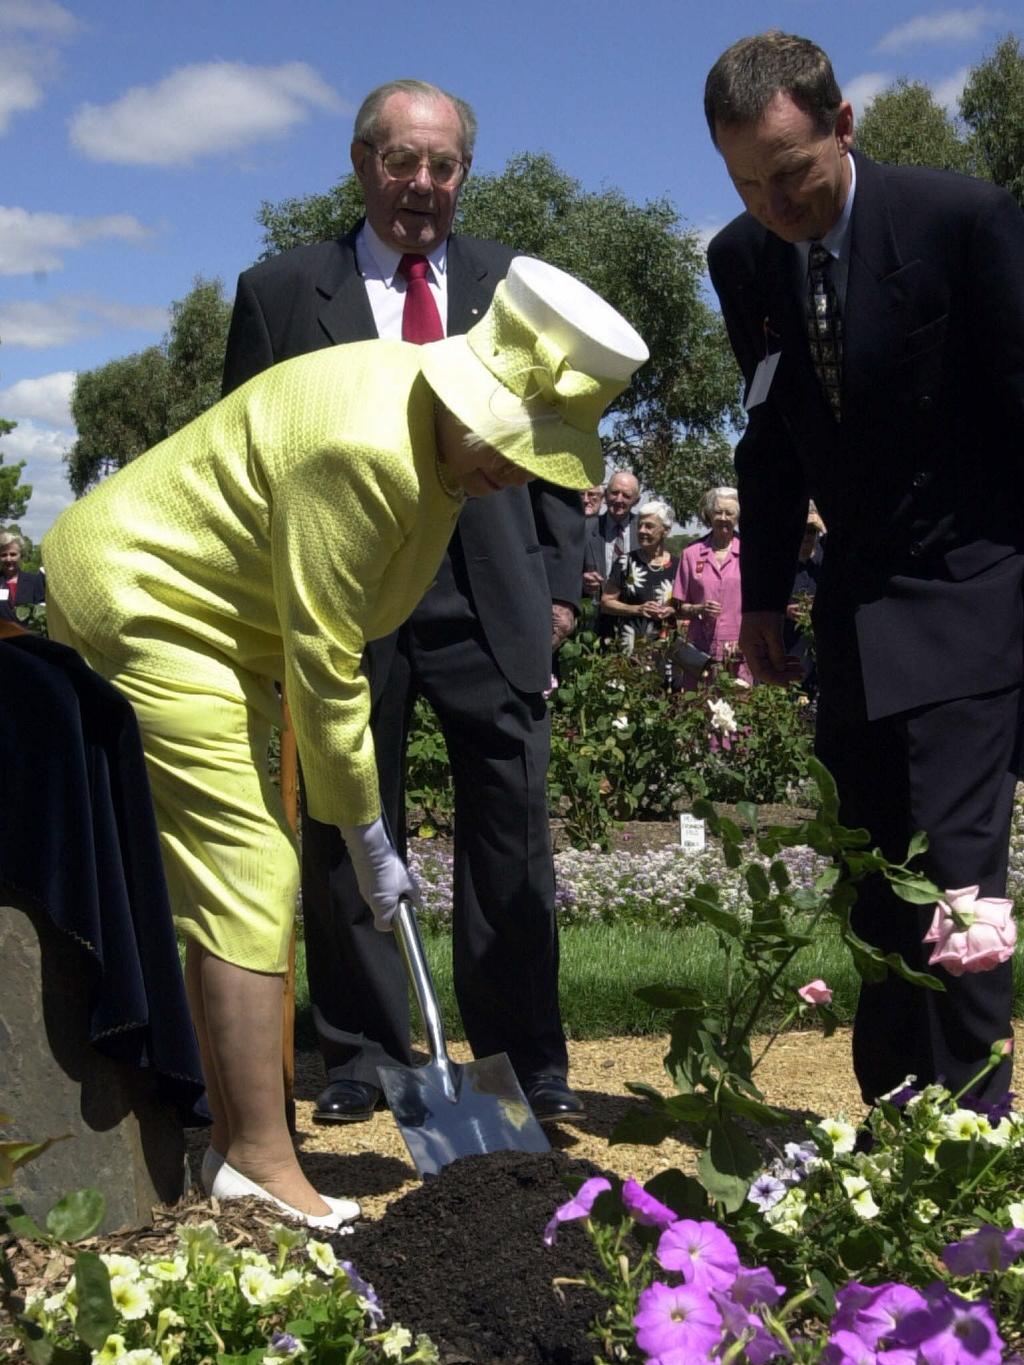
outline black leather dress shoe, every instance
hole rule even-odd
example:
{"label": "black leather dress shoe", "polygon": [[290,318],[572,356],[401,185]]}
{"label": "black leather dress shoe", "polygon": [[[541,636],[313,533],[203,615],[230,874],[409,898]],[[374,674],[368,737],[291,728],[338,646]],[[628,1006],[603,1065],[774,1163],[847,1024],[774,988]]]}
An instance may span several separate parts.
{"label": "black leather dress shoe", "polygon": [[542,1124],[576,1121],[585,1115],[585,1107],[579,1096],[572,1091],[563,1077],[556,1075],[540,1075],[524,1085],[525,1095],[536,1118]]}
{"label": "black leather dress shoe", "polygon": [[316,1121],[328,1123],[355,1123],[369,1120],[375,1110],[383,1105],[383,1096],[380,1088],[372,1084],[354,1080],[343,1079],[330,1082],[318,1097],[313,1115]]}

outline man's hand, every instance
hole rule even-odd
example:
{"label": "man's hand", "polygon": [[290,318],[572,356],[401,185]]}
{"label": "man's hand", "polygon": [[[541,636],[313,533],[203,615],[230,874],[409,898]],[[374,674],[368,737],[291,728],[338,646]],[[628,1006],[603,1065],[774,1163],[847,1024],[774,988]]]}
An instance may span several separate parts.
{"label": "man's hand", "polygon": [[583,573],[582,579],[583,591],[584,595],[595,596],[600,593],[604,583],[604,577],[599,570],[588,570]]}
{"label": "man's hand", "polygon": [[559,602],[552,602],[552,653],[556,652],[568,637],[572,634],[575,627],[575,613],[570,605]]}
{"label": "man's hand", "polygon": [[805,672],[798,659],[785,653],[783,642],[784,612],[762,611],[743,613],[739,638],[739,647],[756,681],[784,685],[801,681]]}

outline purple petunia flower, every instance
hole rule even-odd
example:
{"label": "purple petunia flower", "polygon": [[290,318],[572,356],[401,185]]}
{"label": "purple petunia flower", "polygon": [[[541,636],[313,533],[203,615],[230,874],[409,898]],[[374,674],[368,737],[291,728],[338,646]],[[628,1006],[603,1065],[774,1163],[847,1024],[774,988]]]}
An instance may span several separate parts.
{"label": "purple petunia flower", "polygon": [[1011,1091],[994,1101],[986,1101],[973,1092],[969,1092],[963,1096],[960,1102],[962,1107],[971,1109],[987,1117],[993,1126],[997,1126],[1002,1119],[1008,1117],[1012,1111],[1013,1103],[1016,1098],[1016,1093]]}
{"label": "purple petunia flower", "polygon": [[680,1220],[667,1229],[660,1238],[656,1254],[658,1262],[663,1268],[681,1272],[685,1282],[706,1289],[727,1289],[733,1284],[740,1267],[738,1253],[732,1241],[716,1224],[706,1221]]}
{"label": "purple petunia flower", "polygon": [[666,1228],[676,1221],[677,1217],[676,1213],[643,1189],[635,1179],[627,1179],[623,1186],[622,1193],[623,1204],[627,1212],[636,1223],[646,1226]]}
{"label": "purple petunia flower", "polygon": [[895,1344],[917,1348],[917,1359],[924,1365],[1001,1365],[1003,1344],[989,1306],[983,1301],[972,1302],[950,1292],[945,1285],[936,1282],[925,1290],[926,1306],[910,1313],[900,1323],[895,1335]]}
{"label": "purple petunia flower", "polygon": [[975,1233],[958,1242],[947,1245],[942,1253],[942,1259],[953,1274],[964,1275],[980,1272],[995,1272],[1004,1270],[1024,1253],[1024,1229],[1016,1228],[1003,1230],[986,1223]]}
{"label": "purple petunia flower", "polygon": [[772,1335],[758,1316],[750,1312],[726,1291],[710,1290],[709,1295],[720,1311],[724,1330],[723,1345],[727,1348],[742,1336],[745,1336],[743,1359],[751,1365],[765,1365],[772,1360],[789,1354],[787,1348]]}
{"label": "purple petunia flower", "polygon": [[604,1177],[594,1177],[585,1181],[571,1199],[556,1209],[554,1215],[545,1228],[543,1235],[543,1241],[546,1246],[551,1246],[556,1242],[558,1223],[589,1217],[594,1203],[601,1192],[611,1190],[610,1182]]}
{"label": "purple petunia flower", "polygon": [[656,1281],[640,1295],[635,1321],[637,1346],[645,1355],[665,1358],[675,1351],[704,1352],[703,1358],[707,1361],[711,1348],[720,1341],[722,1323],[719,1311],[706,1292],[694,1285],[671,1286]]}
{"label": "purple petunia flower", "polygon": [[351,1261],[343,1260],[339,1262],[347,1277],[352,1291],[365,1300],[367,1306],[366,1311],[375,1322],[383,1321],[384,1312],[380,1305],[379,1298],[372,1285],[359,1274]]}
{"label": "purple petunia flower", "polygon": [[837,1310],[831,1325],[833,1333],[848,1331],[855,1334],[873,1350],[892,1339],[900,1322],[909,1314],[926,1307],[926,1300],[920,1292],[903,1284],[890,1283],[869,1287],[854,1281],[838,1291],[836,1296]]}
{"label": "purple petunia flower", "polygon": [[786,1192],[786,1185],[782,1180],[767,1172],[763,1172],[750,1187],[747,1197],[761,1212],[766,1212],[782,1200]]}
{"label": "purple petunia flower", "polygon": [[303,1350],[301,1341],[293,1335],[286,1332],[275,1332],[270,1339],[270,1346],[275,1354],[286,1356],[294,1355]]}
{"label": "purple petunia flower", "polygon": [[822,1365],[917,1365],[917,1356],[915,1351],[905,1348],[899,1348],[878,1353],[853,1331],[846,1329],[840,1329],[832,1334],[821,1357]]}
{"label": "purple petunia flower", "polygon": [[759,1305],[770,1306],[779,1301],[785,1294],[785,1286],[775,1282],[770,1270],[765,1267],[746,1268],[741,1266],[729,1291],[732,1299],[745,1308],[751,1308]]}

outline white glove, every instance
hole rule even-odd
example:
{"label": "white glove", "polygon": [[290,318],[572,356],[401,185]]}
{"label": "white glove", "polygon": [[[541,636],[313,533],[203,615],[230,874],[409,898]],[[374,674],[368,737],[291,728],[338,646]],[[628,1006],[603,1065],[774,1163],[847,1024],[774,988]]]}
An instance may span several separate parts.
{"label": "white glove", "polygon": [[375,928],[381,932],[390,932],[392,919],[402,895],[418,902],[419,888],[391,843],[382,819],[378,818],[369,825],[339,827],[349,852],[361,896],[373,912]]}

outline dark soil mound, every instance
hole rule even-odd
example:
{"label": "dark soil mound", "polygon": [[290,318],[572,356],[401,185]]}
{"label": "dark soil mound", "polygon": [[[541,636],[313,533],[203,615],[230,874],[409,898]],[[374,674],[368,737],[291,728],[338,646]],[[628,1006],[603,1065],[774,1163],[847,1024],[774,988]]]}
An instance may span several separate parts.
{"label": "dark soil mound", "polygon": [[600,1310],[603,1302],[593,1291],[567,1285],[564,1300],[551,1282],[558,1276],[576,1277],[599,1265],[588,1237],[579,1223],[562,1224],[555,1247],[544,1247],[541,1236],[556,1207],[570,1197],[563,1179],[569,1175],[589,1176],[600,1172],[593,1166],[554,1151],[540,1155],[508,1152],[460,1159],[391,1206],[379,1223],[357,1227],[340,1253],[353,1261],[360,1274],[374,1285],[389,1320],[397,1320],[414,1333],[426,1332],[438,1346],[443,1365],[591,1365],[595,1347],[585,1334],[587,1326]]}

